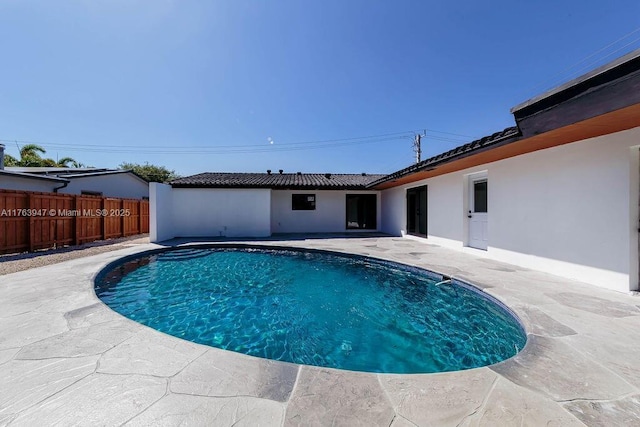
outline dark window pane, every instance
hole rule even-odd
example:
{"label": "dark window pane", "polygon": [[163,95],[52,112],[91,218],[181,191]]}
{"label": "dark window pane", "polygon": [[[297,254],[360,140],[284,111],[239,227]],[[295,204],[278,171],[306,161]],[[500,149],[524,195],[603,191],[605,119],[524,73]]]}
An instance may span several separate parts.
{"label": "dark window pane", "polygon": [[292,194],[292,210],[315,210],[315,194]]}
{"label": "dark window pane", "polygon": [[422,186],[413,188],[407,189],[406,195],[407,199],[407,233],[424,237],[427,237],[427,209],[428,205],[427,198],[427,186]]}
{"label": "dark window pane", "polygon": [[481,213],[487,212],[487,181],[483,181],[479,182],[474,182],[474,212]]}

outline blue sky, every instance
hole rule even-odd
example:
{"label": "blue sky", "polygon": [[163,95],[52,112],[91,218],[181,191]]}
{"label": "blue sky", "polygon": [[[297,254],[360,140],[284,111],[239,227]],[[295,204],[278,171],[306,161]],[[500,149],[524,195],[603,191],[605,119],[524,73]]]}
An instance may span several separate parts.
{"label": "blue sky", "polygon": [[172,1],[164,0],[42,1],[4,0],[0,2],[0,138],[14,157],[23,141],[34,141],[45,147],[50,158],[69,156],[88,165],[114,167],[125,161],[165,165],[183,175],[209,171],[260,171],[283,169],[289,172],[388,173],[413,163],[411,134],[426,129],[422,159],[514,124],[510,107],[640,46],[640,1],[587,2],[583,1],[468,1],[286,0]]}

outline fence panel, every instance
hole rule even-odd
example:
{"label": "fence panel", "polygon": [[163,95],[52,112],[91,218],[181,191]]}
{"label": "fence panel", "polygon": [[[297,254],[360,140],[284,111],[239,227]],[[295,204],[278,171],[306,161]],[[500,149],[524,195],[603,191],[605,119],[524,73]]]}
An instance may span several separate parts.
{"label": "fence panel", "polygon": [[140,233],[142,234],[149,233],[150,217],[149,205],[149,201],[144,201],[144,200],[140,202]]}
{"label": "fence panel", "polygon": [[97,196],[74,195],[6,190],[0,189],[0,253],[12,253],[51,248],[67,245],[80,244],[100,240],[135,235],[149,232],[149,202],[144,200],[105,198]]}
{"label": "fence panel", "polygon": [[121,208],[121,199],[105,198],[103,201],[104,237],[106,239],[123,236],[122,221],[122,217],[118,214]]}
{"label": "fence panel", "polygon": [[8,253],[25,251],[29,249],[29,216],[19,214],[21,210],[29,209],[29,203],[28,196],[25,192],[3,191],[0,194],[0,253]]}
{"label": "fence panel", "polygon": [[29,204],[32,214],[29,218],[30,224],[30,238],[29,251],[73,244],[74,238],[73,228],[74,224],[73,214],[74,206],[74,195],[67,195],[43,193],[29,194]]}
{"label": "fence panel", "polygon": [[76,244],[80,244],[103,239],[103,219],[96,214],[102,209],[102,198],[98,196],[76,196],[76,204],[79,215],[76,218],[76,228],[75,232],[76,238]]}
{"label": "fence panel", "polygon": [[123,207],[121,213],[127,215],[123,215],[123,230],[124,236],[129,236],[133,235],[140,234],[140,202],[133,200],[122,200],[122,205]]}

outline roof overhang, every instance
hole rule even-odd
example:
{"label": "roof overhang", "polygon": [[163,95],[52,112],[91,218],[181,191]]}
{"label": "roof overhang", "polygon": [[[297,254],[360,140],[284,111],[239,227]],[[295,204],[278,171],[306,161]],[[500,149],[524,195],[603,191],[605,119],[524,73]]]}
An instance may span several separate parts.
{"label": "roof overhang", "polygon": [[368,188],[364,185],[354,186],[334,186],[312,185],[290,185],[278,186],[243,184],[226,184],[222,185],[206,184],[176,184],[170,183],[171,187],[174,188],[225,189],[257,189],[272,190],[276,191],[281,190],[298,190],[311,191],[315,190],[332,191],[376,191],[372,188]]}
{"label": "roof overhang", "polygon": [[520,139],[500,145],[490,147],[483,151],[474,153],[461,158],[456,158],[442,164],[401,177],[391,181],[383,182],[373,187],[379,190],[386,189],[449,173],[458,171],[536,151],[613,133],[634,128],[640,126],[640,103],[633,105],[537,135]]}
{"label": "roof overhang", "polygon": [[133,177],[142,182],[148,185],[148,181],[147,181],[132,170],[107,170],[105,171],[81,173],[58,174],[59,177],[63,177],[69,179],[75,179],[88,178],[92,177],[113,175],[126,174]]}
{"label": "roof overhang", "polygon": [[68,183],[69,179],[54,177],[26,173],[21,172],[17,172],[6,170],[0,170],[0,175],[10,176],[15,178],[26,179],[34,180],[47,181],[54,183]]}
{"label": "roof overhang", "polygon": [[634,128],[640,126],[640,48],[580,77],[518,105],[511,110],[517,123],[518,135],[500,139],[485,146],[481,146],[465,151],[459,155],[453,150],[454,155],[440,161],[437,157],[389,175],[386,178],[373,183],[372,188],[385,189],[425,179],[540,150]]}

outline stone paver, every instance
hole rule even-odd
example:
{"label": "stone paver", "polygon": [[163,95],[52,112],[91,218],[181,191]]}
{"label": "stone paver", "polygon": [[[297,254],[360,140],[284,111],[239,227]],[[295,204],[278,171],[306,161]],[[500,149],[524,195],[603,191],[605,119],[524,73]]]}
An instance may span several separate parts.
{"label": "stone paver", "polygon": [[605,401],[601,402],[585,401],[577,401],[565,403],[564,407],[586,424],[593,426],[599,426],[603,427],[614,426],[630,426],[637,425],[640,418],[640,395],[636,395],[615,401]]}
{"label": "stone paver", "polygon": [[165,394],[167,386],[167,381],[163,379],[133,375],[129,376],[117,376],[98,374],[94,374],[76,383],[38,405],[31,410],[17,417],[14,422],[17,425],[31,426],[46,425],[78,425],[85,426],[108,425],[120,425],[145,410]]}
{"label": "stone paver", "polygon": [[67,359],[53,359],[20,361],[14,360],[1,366],[0,385],[0,417],[4,414],[17,414],[39,403],[94,372],[97,364],[97,356],[83,358]]}
{"label": "stone paver", "polygon": [[529,426],[570,427],[583,425],[578,420],[568,413],[559,405],[549,401],[541,395],[516,385],[505,379],[499,378],[496,382],[486,401],[473,416],[469,417],[462,425],[467,426],[492,427],[499,426]]}
{"label": "stone paver", "polygon": [[114,321],[100,324],[80,329],[76,329],[58,334],[24,346],[15,358],[25,360],[29,359],[64,358],[80,357],[92,355],[99,355],[123,342],[134,334],[133,326],[125,323]]}
{"label": "stone paver", "polygon": [[286,407],[283,403],[276,402],[269,400],[250,397],[233,397],[225,398],[169,394],[156,403],[149,409],[126,424],[128,426],[183,426],[243,426],[252,427],[281,425],[283,421]]}
{"label": "stone paver", "polygon": [[291,398],[287,410],[285,426],[331,425],[344,426],[389,426],[394,417],[394,411],[391,403],[381,387],[375,375],[302,366],[295,392]]}
{"label": "stone paver", "polygon": [[485,367],[456,373],[409,375],[380,375],[380,381],[394,405],[395,411],[405,419],[418,425],[449,426],[458,426],[468,417],[477,411],[492,388],[498,377],[495,373]]}
{"label": "stone paver", "polygon": [[178,393],[220,397],[225,396],[249,396],[283,402],[288,400],[293,389],[299,369],[298,365],[255,358],[212,348],[190,364],[171,380],[171,391]]}
{"label": "stone paver", "polygon": [[[640,425],[640,370],[636,361],[640,350],[640,298],[613,292],[536,271],[524,269],[410,239],[379,236],[366,237],[296,238],[250,242],[256,244],[303,247],[361,254],[423,267],[473,283],[511,307],[522,318],[530,342],[517,356],[493,366],[444,374],[396,375],[362,373],[296,365],[255,358],[187,342],[150,329],[113,312],[95,297],[92,279],[101,268],[120,257],[159,247],[147,244],[11,274],[0,276],[0,425],[66,425],[289,425],[444,426],[448,425],[489,426]],[[175,240],[170,245],[187,243]]]}
{"label": "stone paver", "polygon": [[207,351],[205,347],[174,338],[150,329],[145,328],[132,336],[120,345],[105,353],[100,360],[98,372],[117,374],[137,374],[170,377],[176,375],[189,364]]}
{"label": "stone paver", "polygon": [[[514,357],[504,362],[499,363],[489,368],[515,383],[543,394],[556,401],[566,401],[578,399],[599,400],[607,400],[620,398],[634,391],[632,386],[597,362],[588,358],[568,345],[559,340],[535,336],[530,336],[526,349]],[[549,378],[552,372],[554,377]]]}

